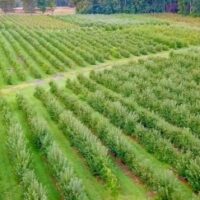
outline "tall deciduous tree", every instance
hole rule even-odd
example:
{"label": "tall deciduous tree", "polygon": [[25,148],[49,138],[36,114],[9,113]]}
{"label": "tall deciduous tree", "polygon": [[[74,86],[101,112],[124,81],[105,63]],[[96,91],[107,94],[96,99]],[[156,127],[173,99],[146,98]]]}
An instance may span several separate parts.
{"label": "tall deciduous tree", "polygon": [[37,3],[38,8],[44,13],[47,9],[48,8],[50,8],[52,12],[53,12],[56,6],[56,4],[55,0],[38,0]]}

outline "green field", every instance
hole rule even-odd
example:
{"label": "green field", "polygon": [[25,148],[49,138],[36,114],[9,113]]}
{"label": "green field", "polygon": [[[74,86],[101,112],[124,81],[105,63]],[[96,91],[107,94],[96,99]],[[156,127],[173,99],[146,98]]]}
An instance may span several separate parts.
{"label": "green field", "polygon": [[67,16],[23,15],[4,15],[0,16],[0,167],[0,200],[19,200],[23,199],[34,200],[145,200],[153,199],[170,200],[196,200],[200,199],[200,77],[200,19],[175,15],[137,15],[122,14],[118,15],[71,15]]}

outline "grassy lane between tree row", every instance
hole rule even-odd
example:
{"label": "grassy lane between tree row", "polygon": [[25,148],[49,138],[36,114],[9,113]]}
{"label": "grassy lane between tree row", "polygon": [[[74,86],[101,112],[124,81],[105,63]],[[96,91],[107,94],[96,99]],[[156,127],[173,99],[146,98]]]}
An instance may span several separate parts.
{"label": "grassy lane between tree row", "polygon": [[112,61],[108,61],[104,63],[96,65],[93,65],[82,68],[79,67],[75,69],[69,70],[68,72],[58,73],[54,75],[48,76],[47,78],[41,79],[37,79],[33,81],[30,81],[11,86],[7,86],[0,88],[0,96],[2,96],[16,94],[19,90],[26,93],[30,93],[30,94],[34,91],[34,87],[38,85],[48,86],[49,81],[53,80],[57,82],[59,84],[63,85],[67,77],[68,78],[73,79],[74,77],[75,79],[78,74],[83,74],[87,75],[92,71],[102,71],[106,69],[110,69],[116,65],[120,65],[127,64],[131,62],[136,62],[141,59],[147,59],[153,57],[162,57],[166,58],[169,57],[169,53],[172,51],[177,52],[183,52],[187,51],[191,49],[195,49],[200,50],[200,47],[188,47],[176,50],[172,50],[158,53],[146,55],[138,56],[133,56],[129,58],[125,58],[117,60]]}

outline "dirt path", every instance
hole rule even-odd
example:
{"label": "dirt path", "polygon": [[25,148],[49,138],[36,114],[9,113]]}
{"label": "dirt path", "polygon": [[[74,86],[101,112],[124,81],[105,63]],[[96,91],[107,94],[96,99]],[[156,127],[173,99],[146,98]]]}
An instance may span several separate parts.
{"label": "dirt path", "polygon": [[[107,69],[111,69],[113,66],[121,64],[125,64],[130,62],[133,61],[137,62],[140,59],[146,59],[150,57],[165,57],[167,58],[172,50],[168,50],[170,51],[161,52],[153,54],[138,56],[133,56],[129,58],[117,59],[119,60],[112,61],[108,61],[104,63],[96,65],[85,67],[73,69],[67,72],[59,73],[53,75],[45,78],[43,79],[38,79],[27,82],[24,82],[16,85],[10,86],[5,86],[4,88],[0,89],[0,96],[11,95],[24,90],[27,89],[33,88],[39,85],[46,85],[52,80],[56,81],[57,83],[62,82],[66,80],[66,78],[74,78],[79,74],[83,74],[87,75],[88,74],[92,71],[101,71]],[[189,47],[180,49],[176,50],[173,51],[177,52],[182,52],[191,49],[196,49],[200,50],[200,47]]]}

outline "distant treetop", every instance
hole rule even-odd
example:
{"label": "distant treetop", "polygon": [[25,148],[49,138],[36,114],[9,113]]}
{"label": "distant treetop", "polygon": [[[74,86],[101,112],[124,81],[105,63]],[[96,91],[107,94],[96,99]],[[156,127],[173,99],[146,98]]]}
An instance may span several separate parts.
{"label": "distant treetop", "polygon": [[103,14],[122,13],[150,13],[167,12],[171,12],[175,13],[179,12],[179,14],[200,16],[200,0],[0,0],[0,6],[4,12],[8,12],[12,11],[15,6],[23,6],[25,12],[34,12],[37,6],[42,12],[45,12],[48,6],[52,9],[56,6],[67,6],[70,4],[75,5],[78,13],[83,13],[94,14],[99,13]]}
{"label": "distant treetop", "polygon": [[105,14],[118,13],[147,13],[168,12],[174,12],[174,13],[178,12],[182,14],[187,14],[200,15],[200,0],[72,0],[72,1],[75,5],[77,9],[77,12],[82,13],[94,13],[92,14],[99,13]]}

